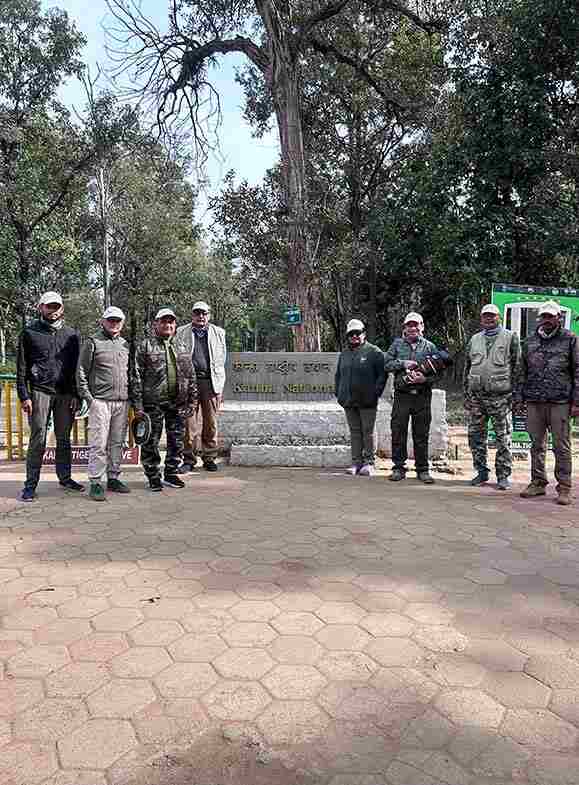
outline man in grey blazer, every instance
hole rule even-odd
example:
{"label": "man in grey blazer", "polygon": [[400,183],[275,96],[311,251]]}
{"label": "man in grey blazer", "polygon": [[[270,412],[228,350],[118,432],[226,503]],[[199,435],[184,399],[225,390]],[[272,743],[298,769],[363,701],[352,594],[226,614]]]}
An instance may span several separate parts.
{"label": "man in grey blazer", "polygon": [[212,472],[219,471],[215,459],[218,453],[218,414],[222,405],[225,379],[226,343],[225,331],[210,322],[210,306],[201,300],[192,306],[192,319],[190,324],[178,328],[175,341],[180,346],[182,351],[190,351],[197,378],[198,392],[198,400],[196,410],[186,421],[184,444],[183,463],[177,473],[184,474],[194,471],[197,461],[197,456],[201,457],[205,470]]}

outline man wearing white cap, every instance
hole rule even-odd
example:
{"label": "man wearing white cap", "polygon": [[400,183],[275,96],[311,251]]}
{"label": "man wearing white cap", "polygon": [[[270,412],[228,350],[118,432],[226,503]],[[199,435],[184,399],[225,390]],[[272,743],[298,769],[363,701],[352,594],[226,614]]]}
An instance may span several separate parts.
{"label": "man wearing white cap", "polygon": [[225,382],[226,338],[225,330],[210,322],[210,307],[205,301],[197,301],[192,305],[192,323],[178,328],[176,335],[176,343],[190,353],[197,378],[198,402],[194,412],[186,421],[183,462],[179,470],[180,475],[195,470],[198,455],[202,458],[203,466],[207,471],[214,472],[218,471],[218,466],[215,460],[218,454],[218,414],[223,404],[223,390]]}
{"label": "man wearing white cap", "polygon": [[468,418],[468,437],[476,475],[471,481],[471,486],[480,486],[487,482],[490,474],[487,459],[488,422],[490,418],[496,437],[496,452],[495,467],[497,479],[497,488],[504,491],[509,489],[512,470],[511,436],[512,432],[512,396],[520,355],[520,343],[517,335],[501,326],[499,308],[492,303],[482,307],[480,319],[482,330],[472,337],[467,347],[463,381],[465,408]]}
{"label": "man wearing white cap", "polygon": [[378,402],[384,390],[386,379],[384,367],[384,355],[379,348],[366,341],[366,335],[364,323],[357,319],[351,319],[346,326],[348,348],[340,353],[335,376],[335,392],[338,402],[344,409],[350,432],[351,444],[352,464],[348,471],[350,475],[372,476],[374,472],[375,451],[374,440],[374,432]]}
{"label": "man wearing white cap", "polygon": [[118,307],[110,306],[103,313],[99,330],[82,345],[77,372],[77,384],[80,397],[88,403],[89,450],[88,473],[90,481],[90,497],[96,501],[105,501],[105,490],[103,479],[106,473],[108,491],[120,493],[130,493],[128,486],[120,480],[122,452],[127,426],[129,399],[129,344],[121,335],[125,320],[124,312]]}
{"label": "man wearing white cap", "polygon": [[561,326],[561,307],[554,301],[548,301],[539,306],[537,331],[523,343],[519,377],[515,392],[516,400],[527,402],[527,429],[531,438],[531,482],[520,495],[524,498],[532,498],[545,495],[548,482],[545,466],[548,431],[551,433],[555,458],[555,476],[557,480],[557,503],[563,505],[571,504],[572,475],[571,418],[579,416],[579,341],[573,333]]}
{"label": "man wearing white cap", "polygon": [[431,484],[435,482],[429,472],[428,445],[431,420],[432,378],[427,379],[418,369],[419,363],[437,352],[436,345],[423,337],[424,321],[419,313],[409,312],[404,319],[402,337],[395,339],[385,356],[385,371],[394,373],[394,398],[391,419],[393,472],[389,478],[392,482],[404,480],[406,476],[408,426],[411,419],[414,456],[417,478],[425,484]]}
{"label": "man wearing white cap", "polygon": [[182,461],[185,420],[196,409],[197,391],[191,353],[175,343],[176,317],[171,308],[161,308],[156,314],[153,324],[153,335],[144,339],[138,347],[132,370],[132,402],[137,415],[143,412],[149,416],[151,423],[151,435],[141,448],[141,462],[151,490],[162,491],[161,464],[159,445],[164,425],[166,435],[167,447],[164,465],[164,483],[175,488],[183,488],[185,484],[176,473]]}
{"label": "man wearing white cap", "polygon": [[71,479],[71,448],[70,435],[78,402],[75,375],[81,339],[76,331],[64,325],[63,317],[64,309],[62,297],[58,292],[49,291],[43,294],[39,301],[38,307],[40,318],[34,321],[23,330],[20,336],[17,360],[17,390],[22,409],[29,419],[30,431],[26,468],[26,480],[20,499],[27,502],[35,500],[45,450],[48,422],[52,413],[56,440],[56,472],[61,486],[67,490],[83,491],[85,487]]}

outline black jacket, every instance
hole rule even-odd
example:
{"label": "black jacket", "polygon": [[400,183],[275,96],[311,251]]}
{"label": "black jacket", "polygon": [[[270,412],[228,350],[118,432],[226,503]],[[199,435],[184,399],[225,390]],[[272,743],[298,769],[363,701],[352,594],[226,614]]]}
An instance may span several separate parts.
{"label": "black jacket", "polygon": [[75,373],[79,356],[80,340],[78,333],[71,328],[64,326],[57,330],[44,321],[39,319],[28,325],[22,332],[20,336],[17,359],[17,393],[21,401],[29,399],[32,389],[50,394],[58,393],[76,395]]}
{"label": "black jacket", "polygon": [[385,387],[386,377],[384,366],[384,356],[381,350],[367,342],[355,350],[347,349],[341,352],[338,361],[335,378],[335,393],[339,404],[343,407],[371,408],[376,407]]}
{"label": "black jacket", "polygon": [[560,328],[549,338],[542,338],[538,331],[529,337],[522,345],[522,354],[518,380],[515,390],[515,400],[549,403],[564,403],[569,402],[579,406],[579,341],[576,335],[564,328]]}

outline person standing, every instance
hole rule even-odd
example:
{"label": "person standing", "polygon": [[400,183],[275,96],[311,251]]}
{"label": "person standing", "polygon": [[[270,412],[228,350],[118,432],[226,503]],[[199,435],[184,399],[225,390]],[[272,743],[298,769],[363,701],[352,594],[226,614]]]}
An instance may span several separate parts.
{"label": "person standing", "polygon": [[162,308],[157,312],[153,324],[153,336],[143,340],[137,350],[133,367],[132,402],[137,416],[143,412],[149,416],[151,423],[151,433],[149,438],[141,447],[141,462],[152,492],[162,491],[159,444],[164,424],[166,434],[167,446],[164,468],[164,483],[172,487],[183,488],[185,484],[176,473],[182,461],[185,420],[195,410],[197,399],[195,373],[190,352],[180,350],[174,339],[176,328],[176,315],[170,308]]}
{"label": "person standing", "polygon": [[391,419],[392,451],[393,470],[389,480],[394,481],[404,480],[406,476],[408,426],[411,419],[412,434],[416,471],[418,479],[425,484],[433,484],[434,480],[429,472],[428,445],[431,417],[432,384],[435,378],[428,379],[417,369],[419,363],[427,357],[437,352],[436,345],[424,338],[424,321],[419,313],[409,312],[404,320],[402,337],[395,339],[385,355],[385,370],[394,374],[394,398]]}
{"label": "person standing", "polygon": [[201,457],[205,470],[212,472],[218,471],[218,466],[215,460],[218,454],[218,415],[223,403],[223,391],[225,382],[226,334],[224,330],[210,322],[210,307],[206,302],[198,301],[192,307],[192,323],[178,328],[176,334],[176,343],[191,355],[196,375],[198,392],[198,402],[192,415],[186,419],[183,462],[178,471],[179,475],[194,471],[197,461],[197,456]]}
{"label": "person standing", "polygon": [[56,443],[55,467],[60,486],[66,490],[82,492],[85,487],[71,478],[71,445],[70,436],[78,403],[75,374],[80,348],[80,339],[77,331],[64,325],[64,307],[61,294],[50,291],[43,294],[38,303],[39,317],[27,326],[20,335],[17,358],[17,392],[23,412],[28,416],[30,432],[26,464],[26,480],[20,497],[22,501],[31,502],[36,498],[36,490],[40,477],[46,443],[48,424],[52,413]]}
{"label": "person standing", "polygon": [[512,394],[520,357],[520,343],[517,335],[501,326],[499,308],[492,303],[482,307],[480,319],[482,330],[473,335],[467,347],[463,381],[465,408],[468,420],[468,439],[476,474],[470,482],[471,486],[480,486],[488,481],[490,473],[487,460],[488,422],[490,418],[496,437],[496,453],[495,466],[498,490],[509,490],[512,470],[511,436],[512,432]]}
{"label": "person standing", "polygon": [[561,325],[561,308],[556,301],[547,301],[538,308],[538,329],[523,343],[520,369],[515,394],[515,401],[527,403],[527,429],[531,439],[531,483],[519,495],[524,498],[532,498],[545,495],[548,482],[545,465],[548,432],[551,433],[555,458],[555,477],[557,481],[557,503],[561,505],[571,505],[572,475],[571,418],[579,416],[579,342],[576,336]]}
{"label": "person standing", "polygon": [[89,407],[88,415],[89,447],[88,474],[90,482],[90,497],[98,502],[106,500],[103,479],[106,472],[108,491],[125,494],[130,492],[129,487],[119,479],[121,471],[122,450],[127,430],[129,401],[129,344],[121,335],[125,320],[124,312],[118,307],[110,306],[103,313],[99,330],[82,345],[77,372],[77,383],[79,394]]}
{"label": "person standing", "polygon": [[352,464],[347,471],[350,475],[373,476],[375,456],[374,433],[378,403],[384,389],[386,381],[383,352],[366,340],[366,333],[364,323],[357,319],[351,319],[348,323],[346,329],[348,347],[339,356],[335,376],[335,394],[339,404],[344,409],[350,433]]}

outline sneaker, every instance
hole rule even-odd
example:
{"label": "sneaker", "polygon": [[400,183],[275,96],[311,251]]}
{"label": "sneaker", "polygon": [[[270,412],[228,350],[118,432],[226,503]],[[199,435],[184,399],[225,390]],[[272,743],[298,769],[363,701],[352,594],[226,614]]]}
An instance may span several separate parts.
{"label": "sneaker", "polygon": [[546,495],[546,491],[545,486],[537,483],[532,482],[520,493],[520,497],[525,498],[530,498],[542,496]]}
{"label": "sneaker", "polygon": [[217,472],[219,469],[218,465],[216,464],[215,460],[210,458],[203,461],[203,466],[206,471],[211,472]]}
{"label": "sneaker", "polygon": [[372,477],[375,473],[375,469],[373,465],[369,464],[363,464],[358,473],[362,476]]}
{"label": "sneaker", "polygon": [[36,493],[34,488],[24,487],[20,495],[20,500],[24,502],[33,502],[36,498]]}
{"label": "sneaker", "polygon": [[195,470],[195,466],[193,464],[189,463],[183,463],[175,472],[179,475],[187,474],[192,472]]}
{"label": "sneaker", "polygon": [[164,484],[171,487],[178,488],[185,488],[185,483],[176,475],[170,475],[164,474]]}
{"label": "sneaker", "polygon": [[85,490],[85,486],[77,482],[70,478],[59,482],[60,486],[66,490],[77,492],[82,492]]}
{"label": "sneaker", "polygon": [[91,482],[90,486],[89,497],[93,500],[97,502],[102,502],[106,500],[105,490],[101,482]]}
{"label": "sneaker", "polygon": [[430,475],[429,471],[422,471],[417,473],[417,479],[425,484],[434,484],[435,482],[434,478]]}
{"label": "sneaker", "polygon": [[352,464],[347,470],[346,468],[346,473],[352,476],[356,476],[358,473],[360,469],[360,465],[358,464]]}
{"label": "sneaker", "polygon": [[396,468],[394,468],[391,474],[388,479],[394,482],[405,480],[406,476],[406,471]]}
{"label": "sneaker", "polygon": [[497,489],[502,491],[506,491],[510,490],[511,486],[511,484],[509,478],[500,478],[497,482]]}
{"label": "sneaker", "polygon": [[118,493],[123,494],[127,494],[131,492],[127,484],[121,481],[117,478],[110,478],[107,482],[107,490]]}
{"label": "sneaker", "polygon": [[567,506],[572,503],[571,493],[570,489],[566,488],[562,488],[558,490],[558,496],[556,502],[558,505]]}
{"label": "sneaker", "polygon": [[160,476],[159,476],[149,478],[149,487],[152,492],[162,492],[163,488]]}
{"label": "sneaker", "polygon": [[482,485],[489,481],[489,473],[484,471],[479,471],[476,476],[472,478],[470,482],[470,486],[477,487]]}

